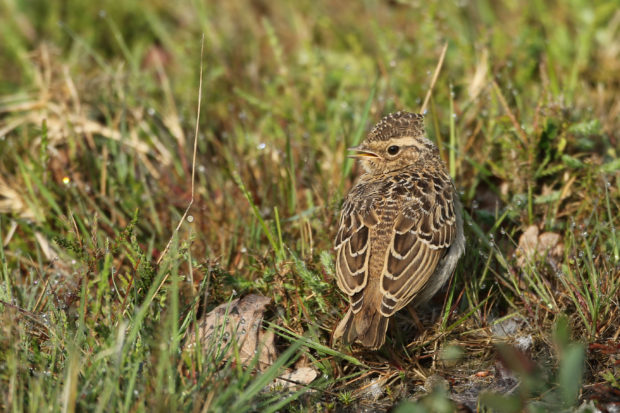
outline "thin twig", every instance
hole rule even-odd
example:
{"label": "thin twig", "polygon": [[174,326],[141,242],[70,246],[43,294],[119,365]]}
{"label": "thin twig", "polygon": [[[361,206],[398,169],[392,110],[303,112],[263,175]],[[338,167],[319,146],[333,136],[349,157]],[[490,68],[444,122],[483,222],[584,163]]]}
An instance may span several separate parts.
{"label": "thin twig", "polygon": [[48,331],[50,331],[50,327],[43,322],[39,320],[39,315],[35,313],[22,308],[18,306],[5,301],[0,298],[0,304],[11,308],[19,312],[31,321],[36,324],[42,327]]}
{"label": "thin twig", "polygon": [[439,60],[432,78],[430,87],[429,88],[420,111],[421,114],[424,114],[427,108],[431,95],[440,72],[443,64],[446,52],[447,52],[448,44],[449,43],[445,42]]}
{"label": "thin twig", "polygon": [[[157,260],[158,266],[168,252],[174,237],[174,236],[179,230],[194,202],[195,184],[195,170],[197,150],[197,143],[201,105],[203,70],[204,42],[204,35],[203,33],[201,43],[201,50],[200,71],[199,86],[196,125],[195,126],[195,130],[192,162],[191,185],[191,199],[183,215],[179,221],[164,250]],[[166,280],[168,276],[168,273],[163,279],[158,289],[159,290]]]}

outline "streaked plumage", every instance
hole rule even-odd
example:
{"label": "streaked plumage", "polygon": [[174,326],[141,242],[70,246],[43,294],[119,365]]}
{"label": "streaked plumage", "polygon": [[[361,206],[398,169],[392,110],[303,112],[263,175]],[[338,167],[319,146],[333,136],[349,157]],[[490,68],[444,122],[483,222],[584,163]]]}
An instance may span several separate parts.
{"label": "streaked plumage", "polygon": [[350,297],[350,308],[334,332],[334,338],[343,337],[346,343],[359,342],[366,347],[377,349],[384,344],[389,317],[410,303],[421,304],[435,294],[450,276],[464,250],[464,239],[460,206],[453,184],[434,144],[424,136],[423,115],[404,112],[396,112],[385,117],[374,127],[360,146],[354,149],[366,171],[358,180],[347,196],[343,206],[335,245],[337,281],[339,288]]}

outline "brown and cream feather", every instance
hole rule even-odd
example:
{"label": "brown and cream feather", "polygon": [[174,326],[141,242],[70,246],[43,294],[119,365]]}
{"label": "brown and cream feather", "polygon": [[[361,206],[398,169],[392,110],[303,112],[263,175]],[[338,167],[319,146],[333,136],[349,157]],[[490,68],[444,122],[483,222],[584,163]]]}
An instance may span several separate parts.
{"label": "brown and cream feather", "polygon": [[361,145],[354,149],[367,171],[358,180],[345,199],[335,244],[337,282],[340,289],[350,297],[350,309],[334,333],[335,338],[343,337],[346,342],[359,342],[366,347],[379,348],[384,344],[389,317],[413,301],[419,305],[434,295],[450,276],[464,250],[464,239],[459,205],[453,184],[435,145],[424,136],[423,117],[417,114],[398,112],[385,117],[374,127]]}

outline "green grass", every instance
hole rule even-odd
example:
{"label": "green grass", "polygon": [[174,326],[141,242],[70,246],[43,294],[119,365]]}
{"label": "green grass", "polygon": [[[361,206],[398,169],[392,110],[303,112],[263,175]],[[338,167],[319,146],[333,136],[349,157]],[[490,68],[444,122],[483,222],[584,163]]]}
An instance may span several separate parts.
{"label": "green grass", "polygon": [[[450,411],[457,402],[492,411],[570,409],[585,402],[604,408],[620,400],[617,365],[620,316],[620,147],[619,66],[620,31],[617,1],[393,2],[185,2],[173,5],[157,0],[95,3],[5,0],[0,6],[0,411],[282,411],[384,409],[415,401],[418,411]],[[359,170],[345,155],[383,115],[398,109],[417,111],[421,107],[445,41],[449,48],[426,112],[427,135],[437,143],[460,192],[466,216],[467,251],[449,285],[419,315],[426,330],[417,331],[408,312],[397,315],[384,349],[373,353],[332,343],[330,333],[346,309],[345,299],[335,286],[331,250],[341,201]],[[250,293],[260,293],[272,299],[263,327],[274,330],[280,358],[264,372],[224,357],[221,340],[194,351],[182,350],[199,317],[219,304]],[[521,235],[531,225],[562,236],[558,252],[536,256],[519,265],[516,249]],[[313,366],[320,374],[309,387],[290,392],[264,388],[297,361]],[[194,130],[198,126],[194,201],[178,232],[174,232],[191,200]],[[496,332],[512,319],[517,327],[507,338]],[[374,399],[366,389],[379,382],[382,393]],[[202,34],[204,41],[202,89],[199,88]],[[429,386],[434,376],[444,379],[446,386]],[[531,338],[524,351],[510,347]],[[202,98],[200,118],[196,123],[199,91]],[[514,379],[516,391],[500,386]]]}

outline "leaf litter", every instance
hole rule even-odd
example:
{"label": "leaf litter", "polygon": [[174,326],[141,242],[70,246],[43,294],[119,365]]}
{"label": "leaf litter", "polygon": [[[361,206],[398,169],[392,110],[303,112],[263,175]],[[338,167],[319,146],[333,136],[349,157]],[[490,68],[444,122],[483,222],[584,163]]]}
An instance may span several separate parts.
{"label": "leaf litter", "polygon": [[[238,298],[218,306],[201,318],[197,323],[199,339],[204,352],[214,345],[219,345],[226,349],[226,353],[223,359],[227,360],[234,356],[234,345],[227,345],[234,342],[238,348],[238,362],[247,367],[257,358],[257,367],[260,371],[264,371],[272,365],[278,357],[278,352],[275,345],[273,331],[265,329],[263,325],[264,313],[271,302],[270,298],[255,294],[250,294],[242,298]],[[298,384],[305,385],[309,384],[318,376],[318,372],[313,368],[298,363],[295,369],[287,369],[267,387],[271,388],[294,389]],[[196,335],[191,333],[185,344],[185,350],[192,350],[196,344]]]}

